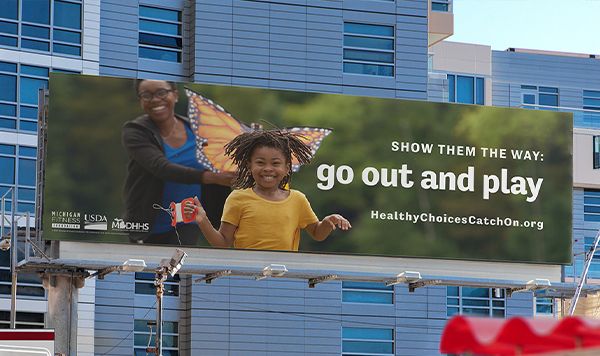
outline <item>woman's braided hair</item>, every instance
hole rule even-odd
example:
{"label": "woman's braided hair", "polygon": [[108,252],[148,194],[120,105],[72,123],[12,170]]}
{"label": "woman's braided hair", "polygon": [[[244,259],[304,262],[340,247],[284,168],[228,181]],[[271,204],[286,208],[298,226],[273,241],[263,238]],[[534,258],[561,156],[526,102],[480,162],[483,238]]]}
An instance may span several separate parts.
{"label": "woman's braided hair", "polygon": [[[270,147],[280,150],[284,155],[286,159],[286,163],[292,164],[292,155],[297,159],[300,164],[309,164],[312,156],[311,149],[302,139],[303,135],[293,132],[276,129],[264,130],[247,132],[240,134],[225,146],[225,153],[232,158],[234,164],[238,165],[238,175],[234,182],[234,186],[240,189],[252,188],[256,183],[248,167],[254,150],[259,147]],[[279,184],[279,188],[283,188],[291,181],[292,170],[290,169]]]}

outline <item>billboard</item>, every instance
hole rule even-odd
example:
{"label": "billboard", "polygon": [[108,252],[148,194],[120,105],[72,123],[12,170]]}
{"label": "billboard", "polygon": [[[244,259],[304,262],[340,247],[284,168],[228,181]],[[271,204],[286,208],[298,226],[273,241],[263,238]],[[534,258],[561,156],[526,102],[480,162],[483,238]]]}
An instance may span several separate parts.
{"label": "billboard", "polygon": [[[227,120],[226,110],[234,121],[219,123],[231,132],[203,130],[202,137],[196,137],[196,150],[207,153],[201,157],[218,155],[208,149],[222,150],[222,144],[206,147],[206,142],[226,142],[234,132],[245,130],[254,123],[269,127],[265,121],[279,128],[292,127],[330,129],[332,133],[322,138],[310,165],[301,166],[293,176],[290,187],[305,193],[318,218],[337,212],[350,219],[352,230],[334,232],[320,243],[302,233],[299,251],[525,262],[570,263],[572,252],[572,113],[468,105],[188,83],[176,83],[179,96],[174,111],[198,124],[197,98],[189,102],[188,96],[198,95],[211,105],[218,120]],[[123,125],[144,113],[129,79],[52,73],[50,79],[50,95],[44,211],[44,239],[127,243],[133,231],[141,232],[153,225],[153,221],[128,221],[124,216],[124,186],[131,159],[122,145]],[[203,204],[208,204],[213,225],[218,226],[224,193],[222,187],[204,187],[202,191]],[[205,237],[200,236],[196,246],[208,247]],[[157,216],[170,218],[167,212],[158,209]]]}

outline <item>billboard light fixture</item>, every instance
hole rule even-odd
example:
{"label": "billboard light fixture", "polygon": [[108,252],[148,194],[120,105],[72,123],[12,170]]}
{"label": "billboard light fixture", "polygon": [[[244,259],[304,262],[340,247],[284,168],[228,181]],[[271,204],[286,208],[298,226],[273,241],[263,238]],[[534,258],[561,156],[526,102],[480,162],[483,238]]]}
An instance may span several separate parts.
{"label": "billboard light fixture", "polygon": [[11,246],[10,237],[6,238],[4,238],[0,240],[0,250],[5,251],[9,250]]}
{"label": "billboard light fixture", "polygon": [[552,285],[548,279],[536,279],[538,278],[530,280],[526,284],[526,285],[525,289],[529,291],[533,291],[547,289]]}
{"label": "billboard light fixture", "polygon": [[282,276],[288,271],[285,265],[279,264],[270,264],[263,269],[262,274],[261,276],[254,278],[257,280],[255,281],[261,280],[267,277],[280,277]]}
{"label": "billboard light fixture", "polygon": [[136,259],[129,259],[124,262],[122,266],[120,266],[120,269],[118,273],[120,275],[124,273],[135,272],[142,272],[145,267],[146,269],[146,264],[144,260]]}
{"label": "billboard light fixture", "polygon": [[388,282],[386,282],[386,286],[389,286],[397,284],[410,284],[418,281],[422,279],[420,272],[412,271],[404,271],[397,275],[396,279]]}

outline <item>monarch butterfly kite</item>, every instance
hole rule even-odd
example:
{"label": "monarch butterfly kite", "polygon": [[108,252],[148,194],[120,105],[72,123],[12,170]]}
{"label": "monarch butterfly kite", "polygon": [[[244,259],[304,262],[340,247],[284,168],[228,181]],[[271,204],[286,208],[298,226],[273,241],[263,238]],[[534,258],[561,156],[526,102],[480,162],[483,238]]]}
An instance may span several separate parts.
{"label": "monarch butterfly kite", "polygon": [[[188,113],[192,129],[196,138],[197,147],[196,158],[207,170],[212,172],[235,171],[237,167],[233,163],[230,157],[226,156],[224,146],[233,139],[240,134],[261,128],[254,124],[249,126],[235,118],[219,105],[211,100],[185,87],[186,94],[189,98]],[[321,145],[323,139],[333,131],[331,129],[310,127],[292,127],[282,129],[284,130],[298,133],[310,148],[313,156]],[[300,167],[299,162],[293,157],[292,166],[292,171],[297,172]]]}

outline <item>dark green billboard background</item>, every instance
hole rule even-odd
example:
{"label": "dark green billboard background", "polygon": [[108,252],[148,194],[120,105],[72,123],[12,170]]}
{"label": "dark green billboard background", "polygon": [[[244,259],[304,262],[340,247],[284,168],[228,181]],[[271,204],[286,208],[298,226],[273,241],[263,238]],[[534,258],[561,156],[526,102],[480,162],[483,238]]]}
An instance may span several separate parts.
{"label": "dark green billboard background", "polygon": [[[305,233],[301,238],[300,251],[556,263],[571,263],[572,209],[572,113],[440,103],[196,84],[185,84],[193,90],[221,105],[234,116],[248,125],[263,119],[279,127],[310,126],[332,128],[333,132],[325,138],[311,164],[294,174],[291,187],[305,193],[319,218],[339,212],[351,221],[353,228],[348,232],[335,231],[323,242],[315,242]],[[143,113],[128,79],[59,74],[51,74],[47,161],[44,207],[44,238],[51,239],[126,243],[126,235],[112,230],[112,225],[122,214],[122,191],[127,157],[120,141],[122,125]],[[61,229],[52,227],[53,217],[76,224],[93,215],[106,219],[106,230]],[[187,115],[187,102],[182,84],[179,89],[180,98],[176,112]]]}

